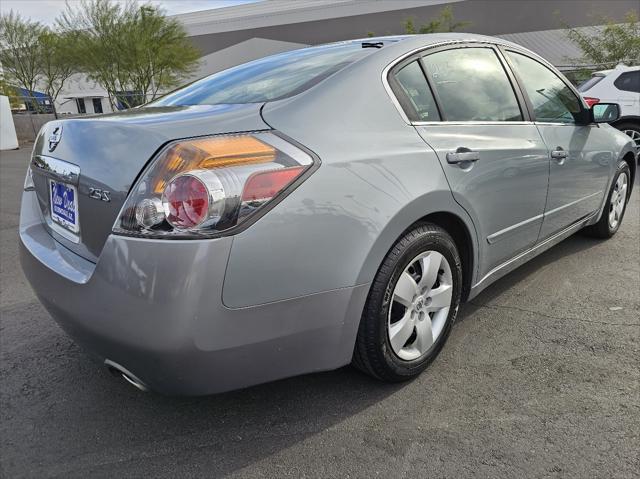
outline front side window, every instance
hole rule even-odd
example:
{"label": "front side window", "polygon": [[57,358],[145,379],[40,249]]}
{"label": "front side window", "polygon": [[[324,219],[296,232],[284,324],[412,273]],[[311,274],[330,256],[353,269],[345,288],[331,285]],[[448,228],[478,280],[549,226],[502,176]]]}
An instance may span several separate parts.
{"label": "front side window", "polygon": [[402,103],[406,103],[406,109],[409,110],[409,116],[418,121],[440,121],[440,116],[433,96],[423,72],[417,60],[416,60],[401,68],[395,75],[395,79],[399,87],[401,99]]}
{"label": "front side window", "polygon": [[614,82],[614,86],[620,90],[638,93],[640,93],[640,70],[636,71],[622,73]]}
{"label": "front side window", "polygon": [[522,83],[532,104],[536,121],[555,123],[576,123],[581,116],[582,108],[580,100],[568,86],[551,70],[537,61],[518,53],[508,51],[507,55],[510,60]]}
{"label": "front side window", "polygon": [[423,59],[425,67],[432,80],[439,99],[442,114],[445,121],[519,121],[523,119],[515,93],[500,60],[491,48],[478,47],[446,50],[427,55]]}
{"label": "front side window", "polygon": [[301,49],[277,54],[236,66],[204,78],[171,93],[149,104],[148,106],[170,106],[260,103],[279,99],[294,95],[303,91],[357,60],[366,56],[377,50],[376,48],[364,48],[360,42],[325,45]]}

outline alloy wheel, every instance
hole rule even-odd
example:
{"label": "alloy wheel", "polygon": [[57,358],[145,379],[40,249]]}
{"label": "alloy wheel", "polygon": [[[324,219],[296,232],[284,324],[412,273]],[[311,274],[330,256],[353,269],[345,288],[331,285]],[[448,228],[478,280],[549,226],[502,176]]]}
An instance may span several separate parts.
{"label": "alloy wheel", "polygon": [[628,178],[626,173],[621,173],[618,177],[613,191],[611,195],[609,210],[609,225],[612,230],[617,227],[623,214],[626,202],[627,196]]}
{"label": "alloy wheel", "polygon": [[394,289],[388,317],[388,335],[392,349],[399,358],[408,361],[417,359],[429,351],[443,331],[452,302],[453,284],[451,268],[446,258],[438,251],[427,251],[415,257],[401,274]]}
{"label": "alloy wheel", "polygon": [[640,131],[629,129],[625,130],[622,131],[633,140],[637,151],[640,151]]}

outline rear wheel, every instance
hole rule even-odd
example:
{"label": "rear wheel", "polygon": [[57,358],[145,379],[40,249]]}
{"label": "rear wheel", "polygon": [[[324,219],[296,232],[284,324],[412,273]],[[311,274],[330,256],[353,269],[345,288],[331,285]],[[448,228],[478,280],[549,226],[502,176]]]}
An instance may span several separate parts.
{"label": "rear wheel", "polygon": [[608,195],[606,204],[600,219],[596,224],[585,228],[585,233],[595,237],[606,239],[612,237],[618,230],[623,219],[630,191],[630,180],[631,176],[629,166],[625,161],[620,161]]}
{"label": "rear wheel", "polygon": [[418,375],[438,354],[447,338],[458,311],[461,294],[462,271],[460,259],[453,239],[441,228],[432,224],[425,224],[415,228],[403,236],[388,253],[373,282],[361,320],[353,360],[355,366],[374,377],[389,381],[402,381]]}

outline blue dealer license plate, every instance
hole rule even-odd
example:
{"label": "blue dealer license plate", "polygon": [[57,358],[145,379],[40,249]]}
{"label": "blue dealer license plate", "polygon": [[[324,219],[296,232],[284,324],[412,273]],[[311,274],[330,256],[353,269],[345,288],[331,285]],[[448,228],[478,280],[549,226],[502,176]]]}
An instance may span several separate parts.
{"label": "blue dealer license plate", "polygon": [[77,191],[74,186],[69,185],[50,180],[50,194],[51,216],[52,220],[59,225],[72,232],[77,234],[79,232]]}

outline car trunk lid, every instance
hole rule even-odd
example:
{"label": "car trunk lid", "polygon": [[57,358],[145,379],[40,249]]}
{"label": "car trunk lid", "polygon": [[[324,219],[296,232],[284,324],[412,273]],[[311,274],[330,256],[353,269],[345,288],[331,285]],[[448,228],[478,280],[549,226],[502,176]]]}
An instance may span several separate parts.
{"label": "car trunk lid", "polygon": [[178,107],[142,108],[114,114],[52,121],[43,127],[36,140],[33,151],[32,166],[34,187],[47,229],[54,238],[69,249],[91,261],[96,262],[130,190],[144,167],[159,149],[168,142],[177,139],[216,134],[270,129],[260,116],[260,104],[240,105],[205,105]]}

